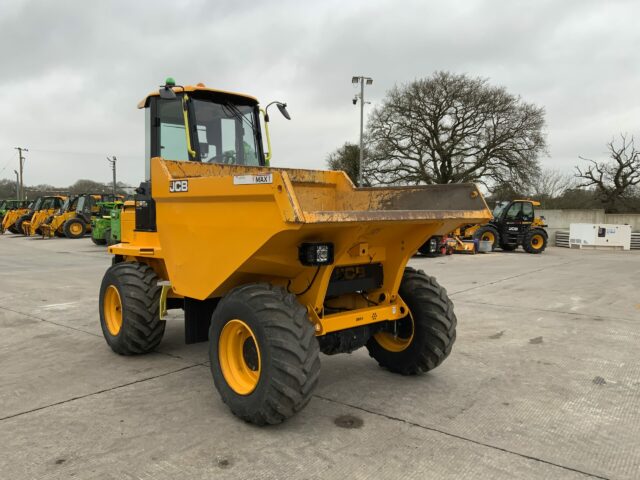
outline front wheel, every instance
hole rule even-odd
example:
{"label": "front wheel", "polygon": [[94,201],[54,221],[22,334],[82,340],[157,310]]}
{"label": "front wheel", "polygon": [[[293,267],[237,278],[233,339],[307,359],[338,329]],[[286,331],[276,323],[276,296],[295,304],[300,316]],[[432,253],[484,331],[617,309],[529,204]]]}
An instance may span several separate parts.
{"label": "front wheel", "polygon": [[479,228],[475,233],[474,238],[479,241],[487,241],[491,242],[492,246],[492,250],[495,250],[498,246],[500,242],[499,233],[493,226],[487,225]]}
{"label": "front wheel", "polygon": [[314,328],[308,319],[307,311],[292,294],[288,293],[282,288],[260,283],[241,286],[228,293],[220,302],[213,313],[209,335],[209,351],[211,371],[215,385],[222,399],[236,416],[258,425],[277,424],[292,416],[306,406],[318,381],[320,367],[319,347]]}
{"label": "front wheel", "polygon": [[382,366],[393,372],[405,375],[413,375],[429,371],[440,365],[450,353],[456,338],[456,328],[457,320],[453,310],[453,305],[445,289],[438,284],[434,278],[427,275],[422,271],[407,267],[398,292],[411,311],[406,317],[397,321],[388,323],[388,327],[372,336],[367,344],[368,353]]}
{"label": "front wheel", "polygon": [[548,237],[545,231],[541,229],[532,229],[527,232],[523,241],[523,249],[527,252],[533,254],[537,254],[541,253],[546,249]]}
{"label": "front wheel", "polygon": [[85,235],[86,229],[86,224],[81,219],[77,218],[71,218],[65,222],[63,227],[63,231],[66,237],[72,239],[76,239],[80,238]]}
{"label": "front wheel", "polygon": [[163,336],[165,328],[165,322],[161,320],[159,312],[161,288],[158,284],[159,278],[151,267],[145,264],[131,262],[114,264],[106,272],[101,285],[99,297],[99,305],[100,321],[103,334],[107,342],[114,352],[124,355],[128,355],[148,353],[158,346]]}
{"label": "front wheel", "polygon": [[23,224],[25,221],[29,221],[31,217],[30,215],[24,215],[20,217],[19,217],[17,221],[15,222],[14,226],[15,232],[13,233],[19,234],[23,234]]}

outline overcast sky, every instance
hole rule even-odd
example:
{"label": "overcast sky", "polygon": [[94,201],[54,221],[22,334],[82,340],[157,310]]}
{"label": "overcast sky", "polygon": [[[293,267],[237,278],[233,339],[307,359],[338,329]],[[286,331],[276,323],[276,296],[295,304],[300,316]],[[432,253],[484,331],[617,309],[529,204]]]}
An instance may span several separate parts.
{"label": "overcast sky", "polygon": [[183,85],[203,82],[208,86],[253,94],[264,104],[272,100],[287,101],[293,120],[289,123],[277,114],[272,116],[273,165],[324,169],[327,154],[346,141],[358,142],[359,109],[350,103],[355,92],[350,80],[353,74],[372,76],[375,82],[365,92],[376,105],[390,87],[443,70],[487,77],[491,82],[546,108],[549,155],[542,164],[569,172],[579,155],[604,158],[605,143],[620,130],[640,137],[640,1],[488,1],[260,1],[53,1],[1,0],[0,13],[0,178],[13,178],[17,164],[15,145],[29,148],[25,170],[25,183],[65,186],[80,178],[110,181],[110,168],[105,155],[117,155],[120,180],[136,185],[144,176],[144,118],[135,104],[170,75]]}

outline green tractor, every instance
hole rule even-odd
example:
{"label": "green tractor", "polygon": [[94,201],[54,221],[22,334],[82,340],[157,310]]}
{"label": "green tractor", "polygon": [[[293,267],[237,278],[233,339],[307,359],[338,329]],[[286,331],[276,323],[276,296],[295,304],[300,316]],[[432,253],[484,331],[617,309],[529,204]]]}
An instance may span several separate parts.
{"label": "green tractor", "polygon": [[113,202],[98,202],[99,212],[91,221],[92,232],[91,233],[91,238],[94,244],[99,245],[112,245],[120,242],[120,216],[123,204],[120,200]]}

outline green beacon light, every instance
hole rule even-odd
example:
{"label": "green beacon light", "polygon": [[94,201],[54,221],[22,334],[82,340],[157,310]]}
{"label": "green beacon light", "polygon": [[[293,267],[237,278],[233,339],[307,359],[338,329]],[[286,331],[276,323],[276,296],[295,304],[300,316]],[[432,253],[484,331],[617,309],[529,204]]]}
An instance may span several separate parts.
{"label": "green beacon light", "polygon": [[174,87],[176,84],[176,83],[173,77],[167,77],[165,81],[165,85],[170,87]]}

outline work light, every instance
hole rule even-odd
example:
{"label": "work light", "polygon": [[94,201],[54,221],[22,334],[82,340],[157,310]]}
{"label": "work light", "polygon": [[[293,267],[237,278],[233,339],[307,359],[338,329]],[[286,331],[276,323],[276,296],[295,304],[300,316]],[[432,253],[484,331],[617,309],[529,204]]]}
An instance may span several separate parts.
{"label": "work light", "polygon": [[304,243],[299,246],[299,259],[302,264],[306,266],[325,265],[329,265],[333,263],[334,257],[334,247],[332,243]]}

